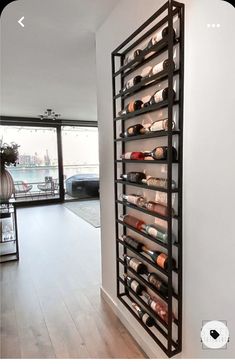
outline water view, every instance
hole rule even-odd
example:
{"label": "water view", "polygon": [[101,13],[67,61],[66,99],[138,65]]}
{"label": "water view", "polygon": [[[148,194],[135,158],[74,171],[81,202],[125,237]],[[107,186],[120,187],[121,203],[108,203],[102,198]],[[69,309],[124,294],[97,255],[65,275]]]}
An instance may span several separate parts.
{"label": "water view", "polygon": [[[45,182],[45,177],[52,177],[54,181],[58,179],[58,166],[48,166],[26,167],[18,167],[9,167],[8,169],[12,176],[15,182],[19,181],[23,181],[23,182],[35,184],[32,190],[36,190],[37,188],[36,184]],[[74,175],[81,174],[99,174],[99,169],[98,165],[78,165],[76,166],[64,166],[64,180]]]}

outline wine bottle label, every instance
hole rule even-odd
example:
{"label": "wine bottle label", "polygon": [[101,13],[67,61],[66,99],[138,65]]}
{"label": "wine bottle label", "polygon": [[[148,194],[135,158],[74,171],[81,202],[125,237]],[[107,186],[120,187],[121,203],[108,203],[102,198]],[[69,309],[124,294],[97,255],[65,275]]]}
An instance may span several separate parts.
{"label": "wine bottle label", "polygon": [[131,156],[132,152],[128,152],[124,154],[124,159],[131,159]]}
{"label": "wine bottle label", "polygon": [[163,71],[164,67],[163,64],[164,66],[164,61],[161,62],[154,66],[152,72],[154,75],[162,71]]}
{"label": "wine bottle label", "polygon": [[127,80],[126,87],[128,89],[134,86],[134,78],[130,79],[128,82]]}
{"label": "wine bottle label", "polygon": [[162,39],[162,31],[163,30],[159,31],[156,33],[155,34],[152,38],[152,44],[154,45]]}
{"label": "wine bottle label", "polygon": [[144,78],[149,76],[149,75],[152,71],[152,67],[150,66],[145,67],[142,71],[141,74],[141,76]]}
{"label": "wine bottle label", "polygon": [[150,317],[147,313],[144,313],[142,317],[142,321],[146,324]]}
{"label": "wine bottle label", "polygon": [[153,310],[156,312],[157,310],[157,303],[156,302],[152,300],[152,301],[150,305],[150,306],[152,309]]}
{"label": "wine bottle label", "polygon": [[127,197],[127,201],[130,203],[137,205],[137,204],[139,197],[140,196],[128,195]]}
{"label": "wine bottle label", "polygon": [[150,126],[150,130],[152,131],[156,131],[167,130],[168,128],[168,119],[163,119],[165,120],[160,120],[155,122]]}
{"label": "wine bottle label", "polygon": [[141,243],[138,242],[131,238],[132,237],[126,236],[124,240],[125,240],[125,242],[135,249],[139,250],[141,247],[142,246]]}
{"label": "wine bottle label", "polygon": [[164,149],[161,147],[157,147],[154,151],[153,153],[155,158],[158,159],[163,159],[164,157]]}
{"label": "wine bottle label", "polygon": [[132,281],[130,286],[131,288],[135,293],[137,291],[139,287],[139,283],[137,281],[133,280]]}
{"label": "wine bottle label", "polygon": [[156,202],[162,205],[167,206],[167,194],[163,192],[158,191],[156,192],[156,196],[155,198]]}
{"label": "wine bottle label", "polygon": [[129,265],[133,270],[137,271],[140,264],[141,264],[137,259],[133,258],[129,261]]}
{"label": "wine bottle label", "polygon": [[164,234],[155,228],[151,226],[148,226],[147,229],[147,233],[151,236],[162,241],[166,240],[165,239],[165,238]]}
{"label": "wine bottle label", "polygon": [[129,103],[128,108],[128,112],[134,112],[135,110],[134,102],[135,103],[134,101],[133,101]]}
{"label": "wine bottle label", "polygon": [[160,90],[154,94],[154,99],[156,103],[163,101],[163,90]]}
{"label": "wine bottle label", "polygon": [[150,101],[151,97],[152,96],[148,95],[144,97],[143,96],[142,101],[144,103],[146,103]]}
{"label": "wine bottle label", "polygon": [[127,135],[130,136],[134,135],[135,134],[135,130],[134,126],[132,126],[128,128],[127,131]]}
{"label": "wine bottle label", "polygon": [[152,186],[160,187],[165,188],[167,188],[167,179],[155,178],[156,177],[147,176],[147,180],[146,181],[147,185]]}
{"label": "wine bottle label", "polygon": [[161,289],[161,287],[162,283],[153,275],[151,274],[149,277],[149,282],[153,285],[159,290]]}
{"label": "wine bottle label", "polygon": [[156,263],[157,263],[160,267],[164,269],[165,265],[165,263],[167,259],[168,258],[166,254],[162,253],[157,257]]}

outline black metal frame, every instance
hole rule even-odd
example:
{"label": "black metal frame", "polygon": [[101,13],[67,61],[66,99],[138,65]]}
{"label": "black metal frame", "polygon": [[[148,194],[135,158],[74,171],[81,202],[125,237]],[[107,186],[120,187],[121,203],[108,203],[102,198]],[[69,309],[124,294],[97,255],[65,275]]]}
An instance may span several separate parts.
{"label": "black metal frame", "polygon": [[[117,297],[131,313],[165,353],[169,358],[182,351],[182,211],[183,146],[183,109],[184,87],[184,4],[170,0],[161,7],[161,8],[118,47],[112,53],[112,80],[113,102],[114,158],[115,217],[116,239],[116,261]],[[168,280],[168,297],[164,298],[160,293],[154,292],[168,305],[168,323],[163,322],[134,291],[129,288],[120,276],[120,263],[126,272],[130,271],[139,282],[149,288],[148,282],[143,277],[136,274],[120,257],[120,246],[122,246],[123,252],[132,251],[141,261],[146,262],[166,276]],[[132,140],[138,140],[162,137],[167,137],[168,155],[166,161],[148,161],[118,160],[117,155],[117,145],[121,142],[121,152],[125,154],[125,143]],[[119,179],[117,171],[118,164],[123,168],[121,173],[125,174],[127,163],[163,163],[167,165],[167,171],[168,185],[166,189],[127,182]],[[125,121],[138,115],[158,110],[166,107],[168,111],[168,131],[151,133],[147,135],[124,138],[117,138],[117,123],[121,122],[121,131],[125,131]],[[130,185],[134,187],[166,192],[167,200],[168,216],[164,218],[139,207],[121,201],[118,197],[118,184],[122,189],[122,193],[126,194],[126,186]],[[168,237],[168,244],[165,244],[134,228],[120,220],[118,214],[118,205],[122,205],[124,216],[127,208],[133,208],[146,214],[161,218],[167,221]],[[127,97],[132,96],[136,93],[154,85],[161,80],[168,80],[169,93],[168,100],[128,114],[124,116],[117,116],[117,100],[121,99],[121,110],[124,106],[124,102]],[[120,233],[119,229],[120,225],[124,235],[127,230],[135,232],[154,242],[167,250],[169,262],[167,271],[159,267],[145,256],[129,246],[119,238]],[[122,89],[125,77],[166,50],[168,51],[169,66],[168,71],[164,71],[149,79],[151,84],[144,80],[127,91],[116,93],[116,80],[119,76]],[[149,38],[152,33],[166,23],[168,23],[169,30],[167,39],[161,41],[151,48],[155,53],[144,59],[139,56],[137,61],[131,61],[128,65],[124,65],[124,58],[126,54],[144,40]],[[155,321],[155,327],[166,341],[166,345],[153,331],[144,324],[130,306],[130,301],[137,301]],[[179,131],[172,130],[173,107],[178,107],[179,111]],[[177,243],[172,244],[172,221],[175,217],[178,222],[178,239]],[[174,162],[178,169],[178,188],[172,189],[172,168]],[[178,194],[178,216],[172,216],[172,193]],[[178,138],[178,159],[175,163],[172,158],[172,149],[173,137]],[[179,70],[174,70],[173,56],[174,48],[178,43],[179,49]],[[173,32],[173,19],[176,15],[179,19],[180,36],[175,40]],[[174,101],[173,88],[173,81],[176,74],[179,78],[179,98]],[[177,248],[177,268],[173,269],[172,261],[173,257],[172,246]],[[176,321],[172,316],[173,300],[177,300],[178,316]],[[178,292],[176,293],[173,287],[173,274],[178,277]],[[177,325],[177,341],[173,340],[172,325]],[[154,25],[151,23],[161,16],[167,11],[167,15]],[[150,51],[144,50],[146,56]],[[119,69],[115,70],[118,62]]]}
{"label": "black metal frame", "polygon": [[17,206],[24,207],[28,206],[41,205],[49,205],[57,203],[61,203],[65,201],[64,199],[65,195],[64,187],[63,174],[63,163],[62,140],[62,126],[76,126],[97,127],[97,121],[74,120],[64,119],[60,119],[56,120],[46,119],[42,120],[38,118],[10,116],[4,116],[0,116],[1,125],[13,126],[43,127],[47,128],[48,127],[56,129],[57,141],[58,166],[59,186],[59,197],[57,198],[28,201],[16,201]]}

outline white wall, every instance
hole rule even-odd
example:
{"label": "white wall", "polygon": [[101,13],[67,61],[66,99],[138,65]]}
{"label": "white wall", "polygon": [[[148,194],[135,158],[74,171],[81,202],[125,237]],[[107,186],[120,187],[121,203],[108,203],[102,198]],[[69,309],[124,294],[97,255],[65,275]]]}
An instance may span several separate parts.
{"label": "white wall", "polygon": [[[235,357],[235,317],[234,313],[235,303],[234,281],[235,273],[235,239],[234,235],[235,177],[234,149],[235,135],[234,110],[235,97],[234,89],[235,79],[234,75],[235,53],[233,40],[235,32],[234,8],[225,2],[218,0],[184,0],[186,7],[185,70],[184,151],[184,275],[183,284],[184,288],[183,299],[183,348],[182,357],[203,358],[228,358]],[[138,340],[149,355],[157,357],[166,357],[116,298],[115,265],[115,258],[113,164],[112,97],[110,53],[163,4],[163,0],[121,0],[96,34],[97,64],[98,113],[100,140],[101,206],[102,230],[102,287],[116,305],[120,317],[125,317],[129,330],[139,333]],[[203,320],[214,320],[227,320],[231,339],[226,350],[202,350],[200,339],[200,331]],[[207,28],[208,23],[220,23],[220,28]]]}

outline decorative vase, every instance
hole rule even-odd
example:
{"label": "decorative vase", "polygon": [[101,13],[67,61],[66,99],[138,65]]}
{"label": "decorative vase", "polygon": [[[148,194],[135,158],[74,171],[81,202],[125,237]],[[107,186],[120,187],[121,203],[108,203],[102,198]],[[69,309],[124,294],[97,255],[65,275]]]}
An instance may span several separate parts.
{"label": "decorative vase", "polygon": [[15,188],[14,187],[14,183],[13,179],[11,175],[5,168],[5,166],[1,166],[0,185],[0,198],[1,202],[4,202],[9,201],[9,200],[14,192]]}

